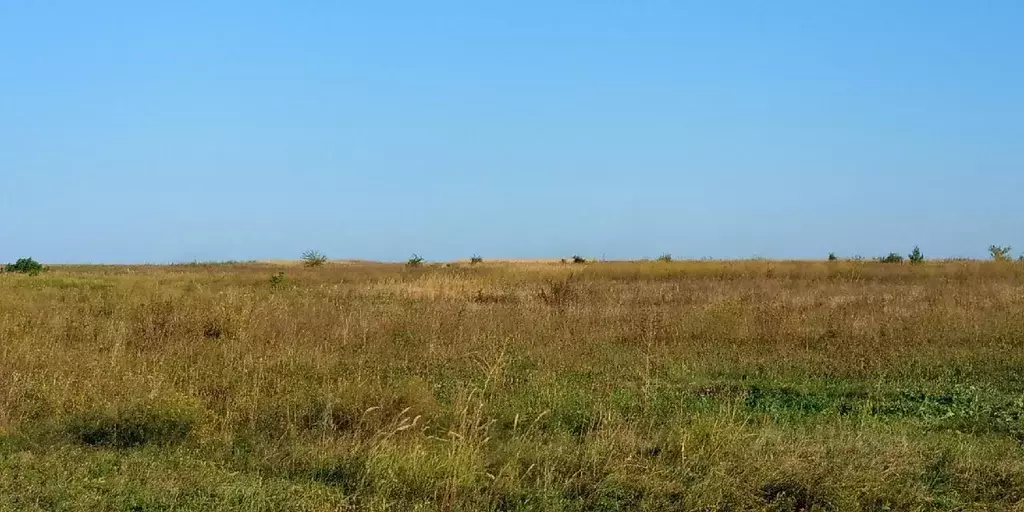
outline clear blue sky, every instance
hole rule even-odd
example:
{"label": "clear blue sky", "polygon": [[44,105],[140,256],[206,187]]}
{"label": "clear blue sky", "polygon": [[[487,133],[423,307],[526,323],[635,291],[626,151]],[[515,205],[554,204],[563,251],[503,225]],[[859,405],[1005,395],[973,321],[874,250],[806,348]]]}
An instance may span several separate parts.
{"label": "clear blue sky", "polygon": [[297,257],[304,249],[318,248],[332,257],[403,260],[415,251],[432,261],[467,257],[652,257],[667,251],[678,257],[823,257],[830,251],[869,256],[921,246],[927,256],[985,256],[988,244],[1024,244],[1024,1],[705,1],[629,0],[479,2],[185,1],[181,2],[0,0],[0,262],[29,255],[46,262],[153,262]]}

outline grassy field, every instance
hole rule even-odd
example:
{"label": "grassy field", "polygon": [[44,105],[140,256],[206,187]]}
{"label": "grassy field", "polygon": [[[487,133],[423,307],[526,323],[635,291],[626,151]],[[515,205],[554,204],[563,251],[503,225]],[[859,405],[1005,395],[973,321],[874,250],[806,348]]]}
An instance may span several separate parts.
{"label": "grassy field", "polygon": [[1024,510],[1024,263],[930,262],[920,265],[844,262],[710,262],[493,263],[414,267],[366,263],[330,264],[315,269],[269,264],[56,267],[36,277],[0,273],[0,510]]}

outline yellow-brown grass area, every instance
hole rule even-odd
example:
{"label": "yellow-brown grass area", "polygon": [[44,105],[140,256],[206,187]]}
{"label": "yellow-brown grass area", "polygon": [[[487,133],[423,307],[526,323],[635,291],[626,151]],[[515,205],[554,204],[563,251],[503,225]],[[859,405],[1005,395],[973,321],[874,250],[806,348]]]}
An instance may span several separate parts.
{"label": "yellow-brown grass area", "polygon": [[306,268],[296,265],[60,266],[36,277],[0,273],[0,510],[1023,510],[1024,499],[1024,263],[939,262],[916,265],[857,262],[702,262],[496,263],[409,266],[363,263]]}

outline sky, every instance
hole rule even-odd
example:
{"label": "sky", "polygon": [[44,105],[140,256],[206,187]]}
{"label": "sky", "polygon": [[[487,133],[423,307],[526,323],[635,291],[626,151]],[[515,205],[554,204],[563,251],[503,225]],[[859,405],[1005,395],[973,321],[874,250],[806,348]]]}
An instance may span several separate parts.
{"label": "sky", "polygon": [[676,258],[824,258],[829,253],[870,257],[920,246],[927,257],[985,257],[988,245],[1024,245],[1024,1],[697,1],[625,0],[480,2],[476,1],[183,1],[177,2],[0,0],[0,262],[28,256],[44,262],[139,263],[296,258],[310,248],[334,258],[403,261],[415,252],[429,260],[468,258],[556,258],[580,254],[592,258],[631,259],[670,253]]}

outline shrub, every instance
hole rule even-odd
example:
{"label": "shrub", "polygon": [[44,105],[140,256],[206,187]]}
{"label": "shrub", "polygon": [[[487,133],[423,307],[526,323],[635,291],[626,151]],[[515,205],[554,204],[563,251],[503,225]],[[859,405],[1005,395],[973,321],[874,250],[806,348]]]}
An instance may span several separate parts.
{"label": "shrub", "polygon": [[1012,248],[1009,246],[1002,246],[990,245],[989,250],[990,254],[993,260],[998,261],[1007,261],[1011,259],[1011,252]]}
{"label": "shrub", "polygon": [[483,258],[479,255],[474,254],[470,259],[470,263],[473,264],[483,263]]}
{"label": "shrub", "polygon": [[884,263],[903,263],[903,258],[900,254],[893,252],[888,255],[883,257],[879,257],[877,261]]}
{"label": "shrub", "polygon": [[923,262],[925,258],[924,257],[918,246],[915,246],[911,252],[908,257],[910,264],[918,264]]}
{"label": "shrub", "polygon": [[413,268],[422,266],[425,260],[421,257],[414,253],[407,261],[406,265]]}
{"label": "shrub", "polygon": [[830,252],[828,256],[828,261],[836,261],[839,259],[838,258],[834,252]]}
{"label": "shrub", "polygon": [[279,272],[271,277],[270,282],[271,286],[276,288],[282,286],[285,281],[285,272]]}
{"label": "shrub", "polygon": [[662,262],[670,262],[672,261],[672,257],[670,253],[664,253],[657,258],[657,261]]}
{"label": "shrub", "polygon": [[5,266],[5,271],[8,272],[28,274],[33,276],[38,274],[45,269],[42,265],[31,258],[22,258],[13,263]]}
{"label": "shrub", "polygon": [[574,255],[573,257],[572,255],[572,262],[576,264],[581,264],[586,263],[586,259],[578,255]]}
{"label": "shrub", "polygon": [[310,250],[302,253],[302,259],[306,267],[318,267],[327,262],[327,256],[320,252],[315,250]]}

